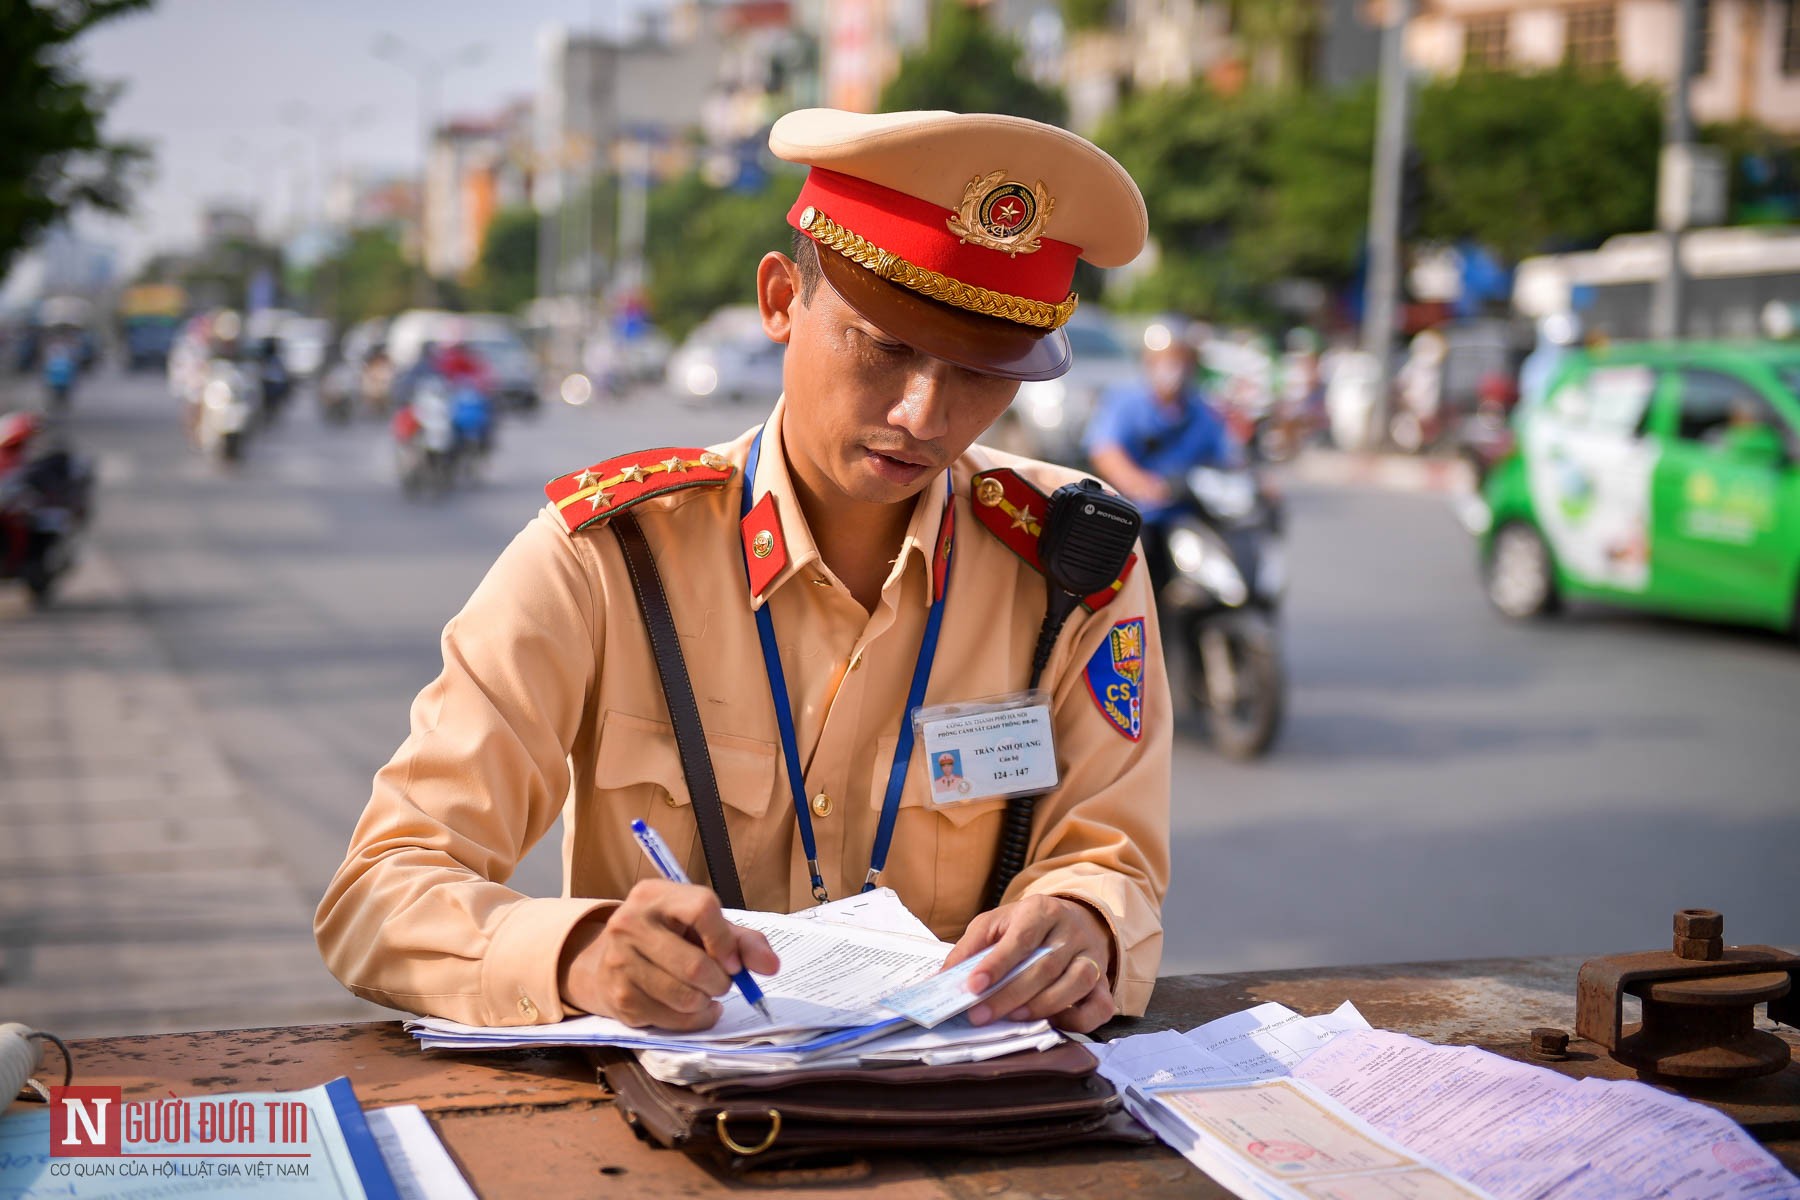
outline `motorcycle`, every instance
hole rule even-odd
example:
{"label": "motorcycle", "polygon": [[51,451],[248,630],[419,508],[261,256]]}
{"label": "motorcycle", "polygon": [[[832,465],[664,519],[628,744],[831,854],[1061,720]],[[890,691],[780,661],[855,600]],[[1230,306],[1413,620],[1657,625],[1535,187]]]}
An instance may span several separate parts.
{"label": "motorcycle", "polygon": [[248,435],[258,407],[250,378],[238,367],[223,359],[215,359],[209,366],[205,382],[201,385],[194,439],[201,450],[221,462],[234,463],[241,460]]}
{"label": "motorcycle", "polygon": [[256,348],[253,368],[257,374],[259,385],[260,407],[259,418],[266,425],[273,425],[282,413],[294,387],[293,377],[281,357],[279,340],[267,337]]}
{"label": "motorcycle", "polygon": [[0,579],[23,581],[36,607],[48,606],[58,581],[75,565],[79,541],[89,519],[93,484],[92,463],[60,448],[29,461],[0,478]]}
{"label": "motorcycle", "polygon": [[44,371],[44,379],[48,402],[48,412],[59,412],[67,408],[71,399],[78,372],[76,356],[68,347],[58,344],[47,353]]}
{"label": "motorcycle", "polygon": [[1210,737],[1222,754],[1237,760],[1264,754],[1278,732],[1284,709],[1285,686],[1277,619],[1285,581],[1285,562],[1280,541],[1282,515],[1279,506],[1259,488],[1255,475],[1249,468],[1195,467],[1176,483],[1176,516],[1161,524],[1162,561],[1158,573],[1158,608],[1165,640],[1169,643],[1173,690],[1179,699],[1206,716]]}
{"label": "motorcycle", "polygon": [[322,420],[330,424],[347,424],[352,418],[355,387],[355,370],[349,363],[339,362],[327,369],[320,377],[317,393],[317,403]]}
{"label": "motorcycle", "polygon": [[473,476],[485,462],[493,444],[493,422],[491,406],[479,389],[465,384],[453,389],[440,379],[431,378],[415,387],[412,402],[398,409],[390,427],[397,446],[399,475],[403,490],[410,496],[446,492],[459,475]]}

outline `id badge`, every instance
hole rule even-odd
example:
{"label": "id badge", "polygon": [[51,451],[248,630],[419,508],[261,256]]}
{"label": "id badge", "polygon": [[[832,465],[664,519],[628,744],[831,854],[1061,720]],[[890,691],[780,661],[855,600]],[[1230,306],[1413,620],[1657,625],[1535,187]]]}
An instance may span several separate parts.
{"label": "id badge", "polygon": [[928,777],[927,805],[938,809],[963,803],[1047,791],[1059,782],[1047,691],[1039,690],[989,698],[981,701],[917,708],[912,715],[916,733],[924,752]]}

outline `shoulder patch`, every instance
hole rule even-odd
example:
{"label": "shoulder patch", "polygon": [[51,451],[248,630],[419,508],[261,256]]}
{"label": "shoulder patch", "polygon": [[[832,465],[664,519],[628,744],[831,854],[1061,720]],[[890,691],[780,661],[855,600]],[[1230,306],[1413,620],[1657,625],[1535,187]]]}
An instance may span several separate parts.
{"label": "shoulder patch", "polygon": [[[973,512],[982,525],[1036,572],[1044,574],[1037,549],[1049,497],[1010,468],[997,468],[978,473],[973,478]],[[1136,566],[1138,556],[1133,552],[1118,577],[1111,585],[1083,599],[1083,605],[1091,612],[1100,610],[1114,599]]]}
{"label": "shoulder patch", "polygon": [[551,480],[544,489],[571,534],[647,499],[695,487],[722,485],[733,477],[737,467],[719,453],[698,448],[662,448],[625,454]]}
{"label": "shoulder patch", "polygon": [[1145,620],[1142,616],[1115,623],[1091,657],[1085,669],[1085,680],[1091,697],[1105,720],[1121,735],[1134,742],[1142,738],[1142,702],[1145,643]]}

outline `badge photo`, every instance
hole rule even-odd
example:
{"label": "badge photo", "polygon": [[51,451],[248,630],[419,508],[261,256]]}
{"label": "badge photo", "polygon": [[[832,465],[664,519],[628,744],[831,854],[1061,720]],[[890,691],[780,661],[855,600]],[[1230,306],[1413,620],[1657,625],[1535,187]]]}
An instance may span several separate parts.
{"label": "badge photo", "polygon": [[925,803],[930,807],[949,807],[972,801],[1049,791],[1059,782],[1047,691],[1041,689],[957,704],[922,707],[914,711],[913,720],[930,782]]}

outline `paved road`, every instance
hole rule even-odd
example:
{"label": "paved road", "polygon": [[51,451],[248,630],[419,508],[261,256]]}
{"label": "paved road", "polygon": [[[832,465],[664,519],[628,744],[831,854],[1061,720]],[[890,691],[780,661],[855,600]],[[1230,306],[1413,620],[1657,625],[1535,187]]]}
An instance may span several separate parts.
{"label": "paved road", "polygon": [[[305,917],[338,860],[376,769],[405,734],[407,702],[437,670],[436,633],[539,501],[546,476],[643,445],[716,441],[755,421],[756,411],[683,408],[658,397],[506,424],[488,482],[430,505],[400,500],[382,428],[321,426],[303,399],[237,470],[220,470],[184,448],[172,404],[153,380],[96,379],[78,401],[75,432],[104,465],[95,551],[55,613],[29,614],[17,593],[0,594],[0,681],[32,703],[0,705],[0,814],[27,834],[0,848],[0,984],[21,1016],[75,1032],[148,1030],[358,1014],[311,959]],[[1662,944],[1673,908],[1698,904],[1724,908],[1734,940],[1800,943],[1800,737],[1800,652],[1770,636],[1593,611],[1527,628],[1491,616],[1475,589],[1467,544],[1441,497],[1306,483],[1291,481],[1293,589],[1289,614],[1290,724],[1272,759],[1248,766],[1224,762],[1191,736],[1177,748],[1167,970],[1198,971],[1513,954],[1610,952]],[[520,870],[518,887],[547,894],[557,889],[556,847],[547,843]]]}

